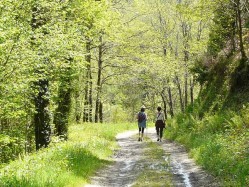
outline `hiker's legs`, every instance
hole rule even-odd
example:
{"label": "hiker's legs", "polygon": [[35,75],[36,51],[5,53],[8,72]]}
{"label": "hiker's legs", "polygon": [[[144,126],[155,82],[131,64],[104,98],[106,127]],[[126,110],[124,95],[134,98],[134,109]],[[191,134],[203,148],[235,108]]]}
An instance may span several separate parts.
{"label": "hiker's legs", "polygon": [[141,127],[139,127],[139,136],[138,140],[139,142],[141,138],[140,137],[141,131]]}
{"label": "hiker's legs", "polygon": [[141,130],[141,142],[143,140],[144,130],[146,128],[142,127]]}
{"label": "hiker's legs", "polygon": [[159,129],[161,128],[157,127],[156,126],[157,139],[158,142],[159,140]]}
{"label": "hiker's legs", "polygon": [[139,135],[144,133],[144,127],[139,127]]}
{"label": "hiker's legs", "polygon": [[157,136],[159,136],[159,127],[156,127]]}
{"label": "hiker's legs", "polygon": [[139,136],[138,141],[142,141],[143,139],[144,131],[144,127],[139,127]]}
{"label": "hiker's legs", "polygon": [[139,137],[140,135],[142,129],[143,128],[139,127]]}
{"label": "hiker's legs", "polygon": [[160,141],[161,141],[163,134],[163,127],[160,127]]}

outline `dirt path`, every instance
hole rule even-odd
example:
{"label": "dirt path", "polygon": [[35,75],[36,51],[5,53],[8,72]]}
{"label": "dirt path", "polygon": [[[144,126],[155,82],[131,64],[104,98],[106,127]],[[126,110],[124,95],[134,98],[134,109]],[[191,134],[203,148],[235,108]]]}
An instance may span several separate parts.
{"label": "dirt path", "polygon": [[[120,146],[120,150],[114,155],[114,164],[107,167],[97,172],[95,176],[91,180],[91,184],[86,185],[85,187],[126,187],[133,186],[137,187],[152,186],[165,186],[188,187],[215,187],[219,186],[214,180],[214,179],[197,166],[191,158],[190,160],[184,148],[167,140],[163,140],[162,142],[156,142],[156,136],[154,128],[148,128],[145,133],[145,139],[142,143],[137,141],[136,131],[131,131],[120,134],[117,136],[117,140]],[[152,152],[157,152],[156,155]],[[160,151],[163,154],[160,156]]]}

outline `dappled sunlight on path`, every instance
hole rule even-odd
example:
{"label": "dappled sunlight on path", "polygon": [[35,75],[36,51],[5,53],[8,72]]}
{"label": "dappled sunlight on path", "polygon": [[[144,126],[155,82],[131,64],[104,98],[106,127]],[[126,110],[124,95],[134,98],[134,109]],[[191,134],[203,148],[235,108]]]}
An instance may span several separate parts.
{"label": "dappled sunlight on path", "polygon": [[[156,163],[152,160],[149,159],[145,160],[143,156],[145,150],[149,151],[147,146],[146,148],[146,142],[151,141],[156,143],[156,133],[154,128],[150,128],[145,130],[145,138],[144,142],[139,142],[138,143],[136,133],[137,135],[137,131],[130,131],[117,135],[117,141],[120,146],[120,150],[116,151],[114,158],[115,163],[106,167],[103,169],[98,171],[95,176],[91,178],[91,184],[86,185],[85,187],[126,187],[133,186],[137,178],[147,167],[156,171],[163,170],[171,172],[172,176],[173,184],[169,186],[184,187],[197,187],[201,186],[210,187],[214,187],[218,186],[213,179],[213,178],[206,173],[199,167],[195,164],[193,160],[188,158],[188,154],[183,147],[167,140],[163,140],[162,142],[157,142],[158,145],[163,148],[164,152],[163,158],[165,162],[170,164],[166,167],[162,167],[160,163]],[[158,176],[158,180],[160,181],[162,176]]]}

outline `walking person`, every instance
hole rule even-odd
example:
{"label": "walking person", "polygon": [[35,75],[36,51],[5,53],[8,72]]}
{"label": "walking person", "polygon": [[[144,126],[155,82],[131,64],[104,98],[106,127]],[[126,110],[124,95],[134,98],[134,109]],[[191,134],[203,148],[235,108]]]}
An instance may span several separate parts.
{"label": "walking person", "polygon": [[157,141],[161,141],[160,142],[162,141],[163,131],[164,127],[165,129],[165,119],[163,111],[162,113],[162,109],[161,107],[157,107],[156,122],[155,124],[156,128],[157,137]]}
{"label": "walking person", "polygon": [[146,127],[147,118],[147,114],[145,112],[145,106],[142,106],[140,111],[137,115],[138,124],[139,132],[139,136],[138,141],[143,141],[144,130]]}

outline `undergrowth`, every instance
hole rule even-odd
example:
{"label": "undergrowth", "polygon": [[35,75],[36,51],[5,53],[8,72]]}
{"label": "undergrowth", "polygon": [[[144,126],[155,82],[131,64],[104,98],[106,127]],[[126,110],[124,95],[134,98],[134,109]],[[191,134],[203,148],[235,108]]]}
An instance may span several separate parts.
{"label": "undergrowth", "polygon": [[230,111],[225,111],[218,114],[211,115],[207,115],[201,120],[190,114],[184,115],[180,115],[174,119],[168,122],[168,130],[166,130],[166,136],[171,139],[175,140],[185,145],[189,151],[191,156],[202,166],[219,179],[224,186],[249,186],[249,113],[249,107],[246,107],[238,113]]}
{"label": "undergrowth", "polygon": [[40,151],[34,154],[22,157],[18,160],[14,161],[0,170],[0,187],[11,187],[15,186],[22,187],[44,187],[81,186],[87,182],[90,175],[94,173],[97,169],[106,164],[111,162],[110,156],[117,147],[115,140],[115,136],[117,133],[125,130],[133,129],[137,126],[129,124],[79,124],[70,126],[69,141],[65,142],[62,142],[54,140],[49,148],[40,150]]}
{"label": "undergrowth", "polygon": [[194,69],[200,78],[201,90],[193,106],[189,106],[186,110],[184,114],[179,114],[173,119],[168,120],[168,128],[166,131],[166,136],[171,139],[175,140],[185,145],[196,162],[211,173],[218,178],[222,186],[249,186],[249,96],[248,98],[249,91],[248,87],[249,83],[249,79],[243,79],[243,82],[238,82],[237,70],[242,61],[238,59],[237,53],[228,57],[219,55],[213,65],[204,71],[199,71],[200,67],[198,64]]}

